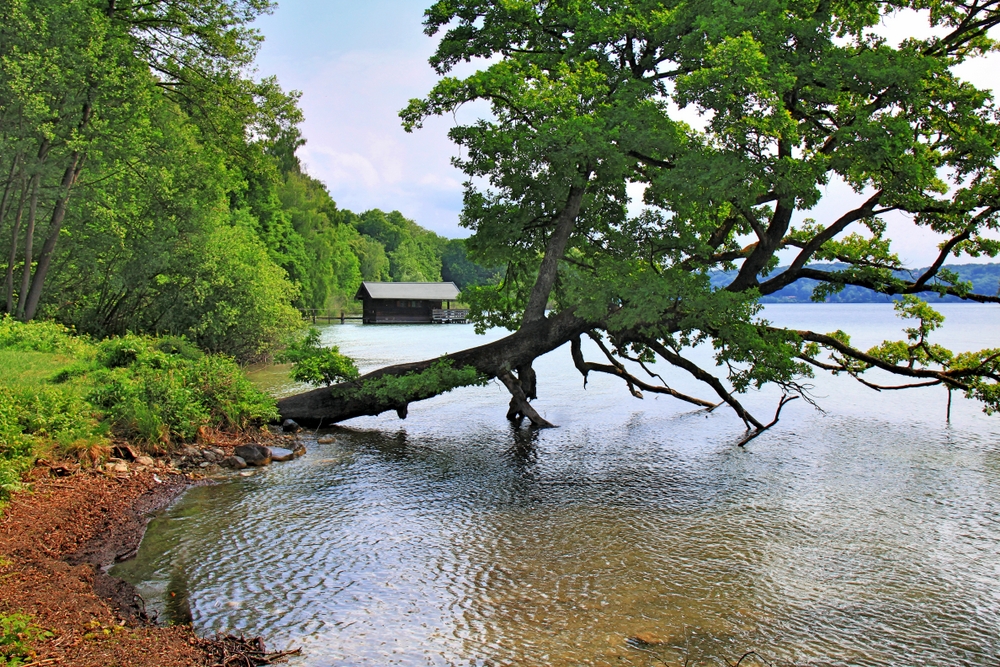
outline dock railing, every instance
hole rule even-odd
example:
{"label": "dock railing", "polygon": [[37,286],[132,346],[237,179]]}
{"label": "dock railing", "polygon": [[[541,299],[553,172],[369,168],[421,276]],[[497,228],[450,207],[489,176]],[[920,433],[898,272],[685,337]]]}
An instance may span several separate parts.
{"label": "dock railing", "polygon": [[468,320],[469,309],[432,309],[432,322],[437,323],[466,323]]}
{"label": "dock railing", "polygon": [[314,324],[321,322],[331,323],[338,320],[342,325],[346,320],[361,321],[364,317],[360,314],[346,314],[343,310],[339,311],[328,309],[299,309],[305,319],[309,320]]}

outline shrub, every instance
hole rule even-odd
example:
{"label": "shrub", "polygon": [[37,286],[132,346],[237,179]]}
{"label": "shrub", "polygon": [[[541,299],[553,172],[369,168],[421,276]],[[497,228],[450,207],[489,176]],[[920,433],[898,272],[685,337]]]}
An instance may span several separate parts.
{"label": "shrub", "polygon": [[7,667],[19,667],[30,663],[32,659],[32,654],[28,646],[30,642],[48,638],[53,636],[51,632],[46,631],[31,623],[31,618],[26,615],[17,613],[8,615],[0,614],[0,666]]}
{"label": "shrub", "polygon": [[339,349],[335,346],[324,348],[320,346],[319,331],[311,327],[302,338],[289,344],[279,357],[281,361],[294,363],[291,373],[292,379],[318,386],[324,385],[329,386],[338,382],[354,380],[359,376],[358,370],[352,359],[339,353]]}

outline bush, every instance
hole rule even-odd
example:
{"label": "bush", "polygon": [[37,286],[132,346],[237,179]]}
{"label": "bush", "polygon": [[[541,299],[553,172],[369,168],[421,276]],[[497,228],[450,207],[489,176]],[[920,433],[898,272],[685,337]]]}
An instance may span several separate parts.
{"label": "bush", "polygon": [[[93,389],[88,396],[89,400],[104,411],[116,432],[127,437],[136,437],[143,441],[164,443],[193,440],[201,426],[244,428],[256,421],[275,419],[277,415],[274,401],[250,383],[236,363],[228,357],[191,354],[190,348],[169,340],[166,345],[159,339],[127,336],[102,342],[99,347],[98,362],[104,367],[93,374]],[[168,354],[164,349],[176,350]]]}
{"label": "bush", "polygon": [[339,353],[339,349],[335,346],[324,348],[320,346],[319,331],[311,327],[303,338],[288,345],[279,357],[281,361],[294,363],[290,376],[295,380],[319,386],[329,386],[338,382],[354,380],[360,374],[352,359]]}
{"label": "bush", "polygon": [[232,357],[207,355],[183,338],[128,335],[95,343],[87,338],[75,338],[66,328],[46,322],[21,323],[7,318],[0,320],[0,350],[18,350],[5,353],[6,365],[0,364],[0,472],[0,500],[18,487],[20,477],[37,456],[47,455],[50,450],[97,464],[107,453],[112,434],[148,443],[166,444],[195,440],[200,427],[245,428],[254,423],[278,418],[274,400],[253,386]]}
{"label": "bush", "polygon": [[7,667],[18,667],[29,664],[33,660],[32,653],[27,645],[31,642],[52,637],[52,633],[44,630],[32,624],[29,616],[22,614],[12,614],[8,615],[0,614],[0,666]]}

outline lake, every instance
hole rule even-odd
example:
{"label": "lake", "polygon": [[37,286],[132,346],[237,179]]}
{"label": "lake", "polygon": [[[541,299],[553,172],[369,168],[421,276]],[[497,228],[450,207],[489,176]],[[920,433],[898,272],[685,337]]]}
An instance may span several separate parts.
{"label": "lake", "polygon": [[[996,665],[1000,660],[1000,422],[956,394],[950,424],[945,421],[947,391],[941,388],[877,393],[846,377],[819,376],[810,382],[822,412],[800,400],[786,406],[779,424],[743,449],[733,446],[744,430],[731,409],[706,414],[668,397],[633,398],[615,378],[593,374],[585,390],[566,348],[538,359],[539,413],[560,427],[539,432],[511,427],[504,418],[508,397],[500,384],[463,389],[411,406],[408,417],[360,418],[321,432],[334,434],[337,442],[320,446],[310,432],[306,457],[193,490],[152,522],[136,559],[115,567],[165,619],[191,616],[197,631],[263,634],[272,648],[303,647],[291,665],[718,665],[754,650],[771,662],[817,665]],[[347,326],[323,327],[323,340],[357,359],[362,370],[452,352],[504,334],[475,335],[470,325]],[[768,305],[764,316],[777,324],[828,332],[843,328],[862,348],[904,334],[889,304]],[[1000,346],[1000,307],[945,303],[939,307],[947,319],[938,341],[957,350]],[[769,422],[779,393],[771,390],[749,394],[743,404]],[[712,399],[698,384],[671,370],[666,377],[676,389]],[[277,393],[296,390],[280,374],[268,379]],[[708,364],[708,350],[693,355]]]}

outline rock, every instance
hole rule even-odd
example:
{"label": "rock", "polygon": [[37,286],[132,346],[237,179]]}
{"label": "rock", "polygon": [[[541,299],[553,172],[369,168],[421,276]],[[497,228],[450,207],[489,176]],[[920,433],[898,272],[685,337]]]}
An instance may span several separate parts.
{"label": "rock", "polygon": [[295,456],[295,452],[292,450],[279,447],[270,447],[271,459],[278,462],[292,460]]}
{"label": "rock", "polygon": [[247,463],[242,457],[236,456],[231,456],[221,460],[221,466],[232,469],[241,470],[247,467]]}
{"label": "rock", "polygon": [[196,448],[187,444],[175,453],[182,457],[195,457],[200,456],[200,451]]}
{"label": "rock", "polygon": [[294,433],[298,432],[302,430],[301,426],[291,419],[286,419],[282,424],[282,431],[286,433]]}
{"label": "rock", "polygon": [[127,473],[129,469],[127,464],[123,462],[119,461],[106,464],[106,469],[108,472],[123,473]]}
{"label": "rock", "polygon": [[239,472],[239,475],[243,477],[248,477],[254,474],[255,471],[251,470],[246,470]]}
{"label": "rock", "polygon": [[140,456],[135,459],[135,463],[141,466],[151,467],[155,465],[155,461],[151,457],[145,456]]}
{"label": "rock", "polygon": [[255,443],[236,447],[234,451],[235,456],[242,458],[248,466],[265,466],[270,464],[272,460],[272,456],[271,451],[266,447]]}
{"label": "rock", "polygon": [[211,449],[206,449],[201,452],[202,459],[203,457],[206,462],[217,462],[222,460],[224,456],[217,453]]}
{"label": "rock", "polygon": [[124,444],[114,446],[112,450],[112,456],[119,458],[126,461],[135,461],[140,455],[138,451],[130,445]]}
{"label": "rock", "polygon": [[220,457],[220,460],[226,457],[226,452],[222,448],[216,447],[214,447],[210,450]]}
{"label": "rock", "polygon": [[201,468],[208,468],[212,463],[208,461],[205,461],[199,464],[200,469]]}
{"label": "rock", "polygon": [[318,444],[333,444],[336,440],[333,435],[325,435],[318,438],[317,441]]}
{"label": "rock", "polygon": [[295,447],[293,449],[293,454],[294,458],[298,458],[302,456],[306,453],[306,449],[304,445],[300,443],[296,443]]}
{"label": "rock", "polygon": [[641,648],[662,645],[668,643],[667,639],[652,632],[640,632],[630,637],[626,640],[628,644]]}

